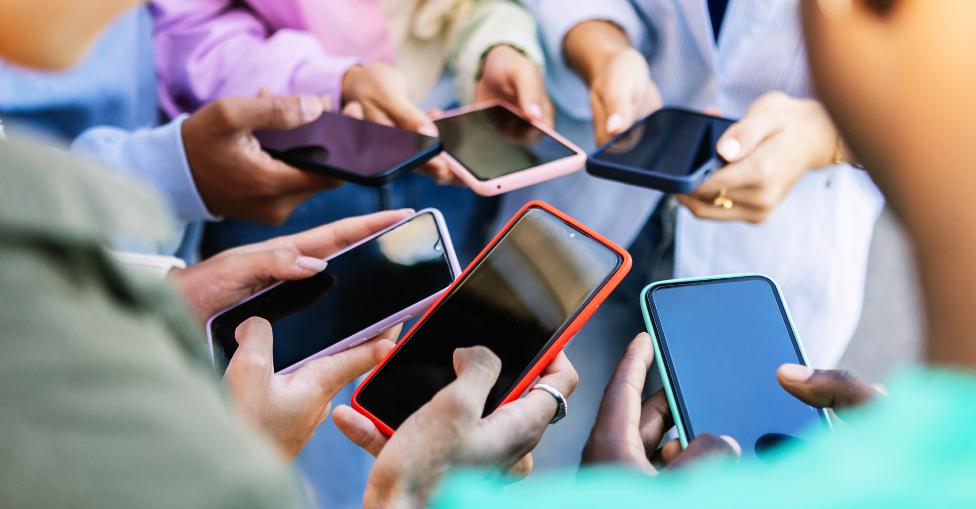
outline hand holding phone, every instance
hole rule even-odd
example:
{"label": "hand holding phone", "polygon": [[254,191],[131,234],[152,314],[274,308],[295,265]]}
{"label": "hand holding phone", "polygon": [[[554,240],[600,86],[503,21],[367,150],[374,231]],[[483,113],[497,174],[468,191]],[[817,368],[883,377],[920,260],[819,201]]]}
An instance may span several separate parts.
{"label": "hand holding phone", "polygon": [[438,139],[423,134],[330,112],[325,112],[316,120],[293,129],[282,131],[269,130],[254,132],[263,149],[274,157],[296,167],[330,176],[341,180],[369,186],[378,186],[389,182],[404,173],[420,166],[438,154],[443,147]]}
{"label": "hand holding phone", "polygon": [[630,268],[630,257],[625,251],[550,206],[540,202],[530,202],[516,215],[403,339],[398,346],[357,389],[352,402],[354,408],[371,419],[384,433],[390,434],[455,378],[452,356],[457,348],[485,346],[502,360],[501,372],[486,399],[483,416],[518,398],[617,285]]}
{"label": "hand holding phone", "polygon": [[681,194],[692,192],[710,175],[722,166],[722,160],[716,151],[716,143],[727,128],[733,124],[732,120],[676,108],[662,108],[641,120],[589,155],[587,162],[587,171],[596,176],[625,183],[659,190],[666,193]]}
{"label": "hand holding phone", "polygon": [[219,369],[224,369],[238,347],[235,332],[238,326],[252,316],[262,317],[272,323],[277,340],[274,345],[274,371],[287,373],[314,359],[350,348],[411,317],[422,313],[453,280],[460,271],[442,215],[433,208],[419,212],[329,257],[325,270],[305,279],[279,283],[211,317],[207,329],[211,352]]}
{"label": "hand holding phone", "polygon": [[581,170],[586,157],[582,151],[540,122],[527,120],[511,106],[499,101],[492,101],[449,112],[434,121],[440,133],[449,167],[476,193],[486,196],[497,195]]}
{"label": "hand holding phone", "polygon": [[783,299],[775,283],[762,275],[743,275],[663,281],[649,285],[641,294],[641,304],[648,330],[652,337],[659,368],[682,447],[701,434],[729,435],[740,444],[745,455],[761,455],[781,444],[795,439],[810,428],[831,427],[825,411],[800,402],[780,387],[776,380],[777,369],[784,363],[807,365],[806,358]]}

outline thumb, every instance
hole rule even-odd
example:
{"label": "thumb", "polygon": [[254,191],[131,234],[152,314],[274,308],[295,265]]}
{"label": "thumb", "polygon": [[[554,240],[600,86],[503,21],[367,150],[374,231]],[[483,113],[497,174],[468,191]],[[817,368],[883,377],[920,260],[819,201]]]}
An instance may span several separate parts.
{"label": "thumb", "polygon": [[393,122],[397,127],[418,132],[433,137],[437,137],[439,133],[433,121],[417,106],[409,100],[405,93],[394,97],[389,97],[385,104],[379,105],[384,112]]}
{"label": "thumb", "polygon": [[238,343],[238,348],[229,362],[225,376],[244,391],[261,386],[270,378],[274,371],[273,362],[273,334],[271,325],[267,320],[257,317],[251,317],[239,325],[235,331],[235,337]]}
{"label": "thumb", "polygon": [[388,341],[381,339],[379,347],[376,341],[370,341],[341,352],[314,360],[299,369],[296,375],[310,378],[327,392],[330,398],[341,389],[372,368],[376,365],[375,356],[379,349],[388,352],[393,346],[387,345]]}
{"label": "thumb", "polygon": [[784,389],[801,401],[814,407],[840,409],[859,405],[868,401],[879,394],[873,386],[846,371],[840,370],[815,370],[806,366],[795,364],[783,364],[777,371],[777,378]]}
{"label": "thumb", "polygon": [[237,130],[275,129],[280,130],[292,129],[319,118],[326,108],[321,97],[306,95],[301,96],[284,96],[247,98],[237,97],[219,99],[206,108],[213,107],[219,122],[223,122],[227,127]]}
{"label": "thumb", "polygon": [[458,378],[436,394],[431,403],[441,409],[434,414],[443,414],[446,418],[453,419],[461,418],[477,420],[481,417],[487,398],[501,371],[501,360],[487,348],[482,346],[456,349],[453,356],[453,363]]}
{"label": "thumb", "polygon": [[537,122],[541,122],[551,125],[553,121],[547,113],[551,111],[551,106],[541,76],[532,63],[521,69],[513,75],[512,84],[519,109],[530,119]]}

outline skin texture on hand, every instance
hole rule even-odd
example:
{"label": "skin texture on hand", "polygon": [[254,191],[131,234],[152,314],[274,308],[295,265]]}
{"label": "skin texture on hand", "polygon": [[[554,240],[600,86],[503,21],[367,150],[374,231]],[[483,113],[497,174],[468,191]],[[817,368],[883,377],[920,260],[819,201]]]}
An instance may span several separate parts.
{"label": "skin texture on hand", "polygon": [[484,57],[479,79],[475,89],[475,102],[482,102],[494,100],[502,100],[519,108],[524,116],[552,127],[554,123],[554,113],[540,69],[521,52],[510,46],[502,44],[492,47]]}
{"label": "skin texture on hand", "polygon": [[[364,507],[423,507],[445,472],[453,466],[466,465],[493,467],[525,474],[531,469],[530,451],[535,447],[556,412],[557,406],[553,396],[541,390],[530,391],[523,398],[498,408],[486,418],[481,417],[487,397],[501,370],[501,361],[484,346],[455,350],[454,363],[458,378],[435,395],[433,399],[405,421],[391,438],[387,439],[370,420],[347,406],[337,407],[332,417],[340,430],[355,443],[377,457],[364,494]],[[543,372],[539,382],[550,385],[569,397],[578,383],[578,375],[566,356],[561,352]]]}
{"label": "skin texture on hand", "polygon": [[238,247],[220,253],[187,269],[175,269],[168,274],[191,309],[202,323],[218,312],[256,293],[277,281],[303,279],[312,276],[325,268],[324,258],[396,223],[410,216],[413,210],[397,210],[347,218],[296,234],[279,237],[262,242]]}
{"label": "skin texture on hand", "polygon": [[602,145],[631,126],[634,122],[661,107],[662,103],[660,92],[652,80],[646,58],[631,46],[626,34],[617,26],[607,21],[588,21],[578,24],[568,32],[564,40],[564,52],[570,65],[589,86],[594,132],[597,145]]}
{"label": "skin texture on hand", "polygon": [[393,340],[399,335],[400,325],[389,329],[373,340],[336,354],[310,361],[292,373],[281,375],[273,373],[273,341],[271,324],[264,319],[252,317],[240,325],[235,333],[239,346],[230,362],[223,378],[237,410],[243,418],[271,440],[286,459],[292,460],[298,454],[328,414],[332,399],[339,390],[369,370],[394,347]]}
{"label": "skin texture on hand", "polygon": [[861,406],[884,394],[883,390],[860,379],[845,370],[816,370],[806,366],[794,364],[784,364],[777,371],[776,376],[781,386],[792,395],[804,403],[819,408],[828,408],[834,410],[842,410]]}
{"label": "skin texture on hand", "polygon": [[205,106],[186,119],[182,125],[182,136],[187,159],[197,188],[209,211],[218,216],[251,219],[276,224],[283,222],[297,206],[317,192],[338,186],[338,180],[294,168],[272,157],[262,150],[252,131],[262,129],[291,129],[317,119],[325,109],[325,103],[316,96],[260,97],[253,98],[222,98]]}
{"label": "skin texture on hand", "polygon": [[[367,65],[356,65],[347,70],[342,79],[342,102],[345,114],[385,125],[397,127],[435,137],[438,136],[438,131],[432,119],[419,108],[410,98],[407,84],[402,75],[389,65],[379,62],[375,62]],[[456,183],[456,178],[444,159],[439,156],[429,161],[418,170],[441,184]]]}
{"label": "skin texture on hand", "polygon": [[663,390],[658,391],[646,400],[641,400],[647,373],[653,360],[653,350],[650,338],[646,333],[640,333],[629,345],[619,365],[606,388],[597,418],[583,452],[582,465],[614,464],[632,467],[650,475],[658,473],[651,460],[657,460],[670,467],[682,467],[704,458],[718,455],[735,456],[741,455],[741,448],[731,437],[706,434],[696,437],[683,452],[677,440],[670,441],[658,452],[657,447],[665,433],[674,425],[666,396]]}
{"label": "skin texture on hand", "polygon": [[[694,192],[676,198],[698,217],[705,219],[762,223],[786,197],[798,180],[808,171],[830,165],[839,143],[838,132],[823,106],[815,100],[794,98],[779,92],[772,92],[757,99],[742,118],[730,127],[717,142],[717,151],[727,164],[712,175]],[[713,201],[723,189],[735,204],[729,209],[714,206]]]}

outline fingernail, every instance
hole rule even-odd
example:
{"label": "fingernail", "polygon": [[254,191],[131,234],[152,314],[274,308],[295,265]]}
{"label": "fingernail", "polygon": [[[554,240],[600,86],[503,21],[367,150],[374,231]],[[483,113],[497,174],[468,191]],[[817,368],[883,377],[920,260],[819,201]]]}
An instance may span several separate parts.
{"label": "fingernail", "polygon": [[613,113],[607,120],[606,125],[606,129],[609,134],[616,134],[623,126],[623,116],[619,113]]}
{"label": "fingernail", "polygon": [[814,369],[808,366],[796,364],[784,364],[779,368],[779,372],[782,377],[790,381],[797,382],[803,382],[809,379],[814,374]]}
{"label": "fingernail", "polygon": [[736,138],[725,138],[717,145],[717,152],[727,161],[732,161],[741,153],[741,144]]}
{"label": "fingernail", "polygon": [[302,269],[317,273],[322,271],[327,267],[327,262],[324,260],[312,257],[304,256],[299,256],[296,263]]}
{"label": "fingernail", "polygon": [[420,127],[418,130],[420,133],[432,137],[437,137],[439,133],[438,132],[437,127],[431,124],[427,124]]}
{"label": "fingernail", "polygon": [[543,116],[543,111],[541,107],[538,103],[532,103],[528,109],[528,113],[531,118],[535,120],[541,120]]}
{"label": "fingernail", "polygon": [[728,435],[721,435],[720,438],[729,444],[733,449],[737,457],[741,457],[742,451],[741,447],[736,440],[732,437]]}
{"label": "fingernail", "polygon": [[413,214],[416,212],[415,209],[411,208],[403,208],[396,211],[399,212],[404,213]]}
{"label": "fingernail", "polygon": [[300,96],[299,100],[302,116],[305,121],[310,121],[316,119],[322,114],[323,108],[323,103],[319,98],[311,96]]}

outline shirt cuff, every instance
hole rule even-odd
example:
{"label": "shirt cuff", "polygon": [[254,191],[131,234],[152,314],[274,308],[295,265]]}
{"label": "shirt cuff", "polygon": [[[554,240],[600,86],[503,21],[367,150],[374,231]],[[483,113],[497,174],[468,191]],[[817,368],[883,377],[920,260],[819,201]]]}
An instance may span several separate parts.
{"label": "shirt cuff", "polygon": [[99,127],[84,132],[72,145],[72,150],[88,156],[149,185],[165,196],[175,215],[180,221],[189,222],[218,219],[207,208],[196,186],[186,155],[182,137],[182,124],[187,115],[183,114],[164,126],[130,132],[115,128]]}
{"label": "shirt cuff", "polygon": [[296,69],[293,75],[290,88],[293,93],[300,94],[327,95],[334,111],[339,111],[342,106],[342,82],[344,75],[351,67],[362,64],[361,60],[354,58],[328,56],[327,58],[316,58],[310,59]]}

